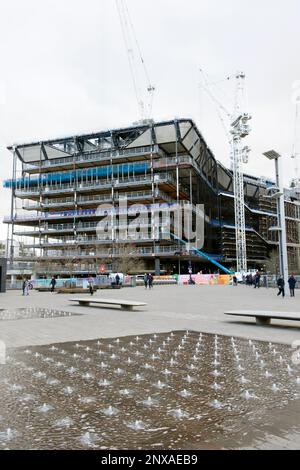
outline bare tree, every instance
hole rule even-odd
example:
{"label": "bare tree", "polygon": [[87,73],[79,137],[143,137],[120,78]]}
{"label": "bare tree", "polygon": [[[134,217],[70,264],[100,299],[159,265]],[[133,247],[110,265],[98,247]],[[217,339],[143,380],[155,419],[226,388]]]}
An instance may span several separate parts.
{"label": "bare tree", "polygon": [[272,250],[268,259],[265,264],[266,270],[267,273],[276,274],[276,276],[279,272],[279,258],[277,250],[275,249],[276,250]]}
{"label": "bare tree", "polygon": [[119,272],[125,274],[135,274],[144,271],[145,262],[138,256],[138,253],[133,252],[133,247],[127,244],[121,243],[117,243],[117,250],[118,256],[112,259],[112,270],[115,272]]}

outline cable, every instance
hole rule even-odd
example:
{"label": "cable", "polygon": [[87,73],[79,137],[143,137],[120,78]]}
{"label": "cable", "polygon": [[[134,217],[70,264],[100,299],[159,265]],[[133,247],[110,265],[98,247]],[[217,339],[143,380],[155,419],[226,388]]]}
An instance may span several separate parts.
{"label": "cable", "polygon": [[120,21],[122,33],[129,64],[130,71],[132,78],[134,90],[139,110],[141,112],[141,102],[142,104],[141,93],[139,87],[137,83],[134,62],[133,48],[131,46],[131,42],[128,25],[126,19],[126,14],[123,2],[122,0],[115,0]]}
{"label": "cable", "polygon": [[153,101],[155,88],[151,83],[149,74],[134,27],[126,0],[116,0],[116,4],[121,25],[124,42],[128,56],[129,64],[133,82],[135,93],[142,120],[144,117],[145,105],[141,88],[139,84],[138,70],[135,66],[134,53],[132,42],[134,42],[137,50],[145,78],[146,86],[145,88],[149,95],[149,101],[147,100],[147,117],[151,117],[152,113]]}

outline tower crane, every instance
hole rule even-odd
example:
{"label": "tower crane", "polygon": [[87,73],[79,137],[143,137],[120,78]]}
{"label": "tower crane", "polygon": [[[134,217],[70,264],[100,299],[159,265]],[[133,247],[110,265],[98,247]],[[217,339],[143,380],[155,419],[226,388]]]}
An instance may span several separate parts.
{"label": "tower crane", "polygon": [[[217,106],[217,111],[227,136],[230,147],[230,153],[231,167],[233,175],[233,187],[234,199],[235,221],[236,245],[236,268],[237,272],[243,273],[247,272],[247,257],[246,236],[245,217],[244,194],[244,185],[243,164],[248,163],[250,148],[247,146],[243,146],[243,139],[248,136],[250,131],[249,122],[251,116],[244,111],[245,103],[245,75],[242,71],[235,74],[236,86],[234,108],[232,113],[222,104],[213,91],[203,71],[199,70],[204,78],[204,89]],[[227,81],[233,77],[227,77]]]}
{"label": "tower crane", "polygon": [[[129,66],[133,84],[134,91],[139,111],[139,116],[142,121],[151,119],[152,115],[153,101],[155,88],[150,79],[149,74],[134,27],[126,0],[115,0],[120,22],[124,42],[128,58]],[[141,85],[141,71],[143,76],[143,85]],[[136,56],[138,57],[138,61],[136,60]]]}
{"label": "tower crane", "polygon": [[249,135],[250,130],[248,122],[252,117],[247,113],[245,113],[243,107],[245,74],[239,71],[236,76],[236,97],[235,108],[230,130],[232,137],[231,146],[232,144],[232,154],[233,181],[234,191],[235,213],[236,247],[237,271],[243,273],[247,272],[246,232],[245,223],[244,188],[243,163],[247,163],[250,150],[248,146],[243,146],[242,140]]}
{"label": "tower crane", "polygon": [[293,87],[294,91],[293,94],[293,100],[295,104],[294,132],[294,136],[292,154],[291,158],[293,159],[294,163],[294,174],[295,176],[292,181],[291,186],[294,188],[300,189],[300,177],[299,173],[300,157],[300,79],[294,83]]}

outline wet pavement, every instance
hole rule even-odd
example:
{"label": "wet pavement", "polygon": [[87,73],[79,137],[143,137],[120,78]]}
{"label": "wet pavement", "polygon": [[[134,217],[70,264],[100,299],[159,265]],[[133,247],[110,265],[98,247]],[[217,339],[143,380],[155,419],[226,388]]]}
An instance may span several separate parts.
{"label": "wet pavement", "polygon": [[0,365],[0,449],[159,449],[300,448],[300,426],[298,418],[300,409],[300,367],[292,362],[293,351],[289,346],[253,340],[183,330],[171,332],[55,344],[9,349],[6,365]]}
{"label": "wet pavement", "polygon": [[47,318],[67,317],[77,315],[81,315],[81,314],[46,308],[30,307],[26,308],[18,308],[13,310],[5,309],[0,309],[0,321],[21,320],[40,318]]}

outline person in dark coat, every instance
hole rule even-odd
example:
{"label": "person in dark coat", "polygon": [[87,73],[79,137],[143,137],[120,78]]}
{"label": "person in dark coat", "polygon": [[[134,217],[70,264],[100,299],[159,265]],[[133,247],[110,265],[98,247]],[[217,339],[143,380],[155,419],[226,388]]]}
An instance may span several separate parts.
{"label": "person in dark coat", "polygon": [[260,288],[260,273],[261,272],[257,271],[254,277],[254,288]]}
{"label": "person in dark coat", "polygon": [[291,297],[295,297],[295,289],[297,281],[296,280],[294,276],[294,274],[293,274],[289,277],[288,281],[290,292]]}
{"label": "person in dark coat", "polygon": [[282,276],[281,275],[277,281],[277,285],[279,290],[277,296],[283,295],[281,296],[284,297],[285,297],[285,291],[284,286],[285,288],[285,282]]}
{"label": "person in dark coat", "polygon": [[25,296],[26,286],[27,282],[26,279],[24,279],[22,285],[22,290],[23,294],[21,295]]}
{"label": "person in dark coat", "polygon": [[56,284],[56,280],[55,277],[52,277],[50,284],[51,288],[51,292],[54,292]]}
{"label": "person in dark coat", "polygon": [[94,294],[94,281],[92,277],[89,277],[88,282],[88,288],[91,296],[92,295]]}

